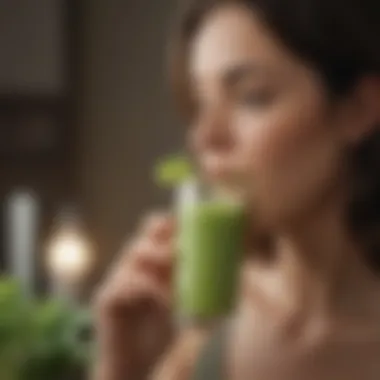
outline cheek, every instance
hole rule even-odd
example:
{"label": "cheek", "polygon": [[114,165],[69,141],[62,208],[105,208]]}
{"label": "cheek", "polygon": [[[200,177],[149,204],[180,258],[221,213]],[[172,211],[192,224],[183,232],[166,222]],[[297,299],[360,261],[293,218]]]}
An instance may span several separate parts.
{"label": "cheek", "polygon": [[282,172],[286,168],[291,168],[310,150],[311,146],[316,144],[318,140],[321,140],[323,133],[316,125],[316,120],[312,117],[295,112],[285,114],[271,112],[269,115],[241,115],[236,123],[237,127],[238,144],[242,162],[250,166],[256,175],[264,178],[269,174],[278,172]]}
{"label": "cheek", "polygon": [[296,205],[303,208],[313,198],[336,177],[338,163],[339,151],[333,131],[321,117],[321,112],[309,109],[306,113],[298,109],[298,112],[276,113],[272,112],[270,116],[254,117],[245,116],[240,118],[238,131],[241,163],[244,163],[244,170],[251,173],[252,182],[249,184],[256,201],[270,213],[284,213],[284,207],[290,208],[286,212],[293,212],[292,207]]}

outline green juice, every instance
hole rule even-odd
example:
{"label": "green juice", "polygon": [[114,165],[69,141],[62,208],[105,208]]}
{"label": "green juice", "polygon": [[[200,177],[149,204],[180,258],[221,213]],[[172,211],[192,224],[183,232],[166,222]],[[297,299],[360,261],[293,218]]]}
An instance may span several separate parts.
{"label": "green juice", "polygon": [[177,272],[177,287],[178,295],[177,304],[180,314],[186,317],[203,318],[208,319],[223,316],[229,313],[234,306],[236,296],[240,261],[243,248],[244,220],[244,215],[242,207],[238,205],[219,200],[202,201],[183,207],[180,213],[179,228],[179,256]]}

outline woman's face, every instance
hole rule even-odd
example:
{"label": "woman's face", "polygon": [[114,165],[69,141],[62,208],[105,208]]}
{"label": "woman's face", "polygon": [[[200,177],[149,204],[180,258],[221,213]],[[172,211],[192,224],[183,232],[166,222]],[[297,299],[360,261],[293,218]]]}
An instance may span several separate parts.
{"label": "woman's face", "polygon": [[335,187],[341,166],[342,144],[337,124],[323,86],[316,73],[299,60],[279,42],[252,13],[239,6],[226,6],[211,13],[200,27],[190,46],[189,70],[192,83],[192,96],[196,103],[196,116],[190,132],[190,141],[205,175],[214,182],[243,196],[263,222],[275,225],[292,222],[320,204],[332,191]]}

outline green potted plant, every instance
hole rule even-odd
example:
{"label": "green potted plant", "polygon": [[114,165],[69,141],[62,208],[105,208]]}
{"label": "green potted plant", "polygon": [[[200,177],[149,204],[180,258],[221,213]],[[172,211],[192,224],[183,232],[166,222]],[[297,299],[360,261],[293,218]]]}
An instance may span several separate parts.
{"label": "green potted plant", "polygon": [[74,379],[77,374],[85,371],[91,358],[93,343],[89,332],[91,332],[91,315],[86,309],[74,309],[57,300],[51,299],[40,301],[30,301],[24,297],[18,284],[12,278],[1,278],[0,283],[0,379],[9,380],[33,380],[42,379],[47,380],[51,379],[58,380]]}

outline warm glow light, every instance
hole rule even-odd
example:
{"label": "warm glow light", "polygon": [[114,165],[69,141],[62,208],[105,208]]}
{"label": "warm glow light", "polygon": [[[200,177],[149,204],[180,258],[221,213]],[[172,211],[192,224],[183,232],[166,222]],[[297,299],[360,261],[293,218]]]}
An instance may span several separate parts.
{"label": "warm glow light", "polygon": [[90,266],[90,251],[89,246],[85,239],[79,235],[74,233],[67,233],[55,237],[50,246],[48,252],[48,265],[53,275],[63,278],[75,280],[76,279],[80,279],[88,270]]}

